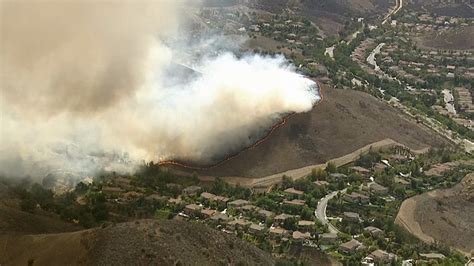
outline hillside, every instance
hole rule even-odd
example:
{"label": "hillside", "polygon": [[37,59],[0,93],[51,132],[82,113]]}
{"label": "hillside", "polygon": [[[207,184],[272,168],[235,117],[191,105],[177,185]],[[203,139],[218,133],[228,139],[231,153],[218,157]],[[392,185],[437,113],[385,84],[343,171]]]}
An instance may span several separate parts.
{"label": "hillside", "polygon": [[471,216],[474,212],[474,174],[469,174],[457,185],[452,188],[433,191],[405,200],[402,205],[396,219],[397,223],[403,226],[410,232],[425,242],[433,242],[437,241],[441,243],[455,248],[468,255],[474,248],[474,221]]}
{"label": "hillside", "polygon": [[264,176],[288,170],[325,162],[330,159],[342,156],[352,152],[364,146],[384,139],[389,138],[415,149],[419,149],[446,144],[446,141],[427,129],[414,122],[410,122],[401,117],[398,111],[374,97],[362,92],[351,90],[338,90],[323,86],[324,100],[307,113],[296,114],[289,119],[287,123],[277,130],[263,143],[252,149],[246,150],[236,157],[212,169],[197,171],[198,174],[216,176],[238,176],[255,177]]}
{"label": "hillside", "polygon": [[271,255],[236,237],[210,228],[200,223],[175,220],[139,220],[84,230],[79,226],[62,221],[57,215],[37,209],[34,213],[25,212],[20,209],[18,196],[7,184],[0,179],[0,227],[0,265],[27,265],[29,261],[37,265],[76,265],[80,264],[93,265],[217,265],[225,264],[264,265],[273,265],[273,260]]}
{"label": "hillside", "polygon": [[435,32],[424,36],[416,40],[419,45],[424,48],[432,49],[461,50],[467,50],[474,49],[474,43],[470,40],[474,39],[474,26],[466,26],[466,27],[447,30],[439,32]]}
{"label": "hillside", "polygon": [[474,18],[474,10],[472,7],[472,1],[468,0],[461,0],[453,1],[441,0],[443,1],[435,0],[408,0],[409,5],[408,7],[417,11],[423,11],[436,14],[442,16],[454,16],[459,17]]}
{"label": "hillside", "polygon": [[302,15],[313,21],[326,35],[331,35],[336,34],[343,28],[345,23],[352,17],[367,17],[380,16],[388,11],[389,8],[395,5],[395,0],[205,0],[200,2],[202,6],[209,8],[229,8],[244,7],[256,11],[263,11],[264,13],[279,14],[285,13]]}
{"label": "hillside", "polygon": [[293,8],[302,10],[306,10],[312,14],[334,14],[340,16],[351,13],[354,14],[365,15],[382,11],[384,9],[395,3],[396,2],[390,3],[392,1],[370,0],[259,0],[255,1],[250,1],[249,5],[257,8],[276,13],[288,8]]}
{"label": "hillside", "polygon": [[8,182],[5,180],[0,179],[0,235],[9,233],[10,234],[28,234],[51,233],[66,232],[78,230],[81,228],[80,227],[64,222],[56,215],[48,212],[44,212],[39,210],[34,214],[20,210],[20,201],[17,194],[13,192],[13,190]]}
{"label": "hillside", "polygon": [[257,1],[251,1],[248,5],[254,8],[264,10],[273,13],[278,13],[288,9],[308,17],[320,28],[328,35],[335,34],[340,31],[349,17],[361,17],[376,16],[387,12],[388,8],[394,5],[395,1],[371,0],[286,0],[259,0]]}
{"label": "hillside", "polygon": [[240,264],[249,265],[272,265],[273,261],[271,256],[252,245],[230,235],[211,229],[201,224],[176,220],[138,220],[138,221],[114,225],[104,228],[99,228],[68,233],[17,236],[5,235],[0,236],[0,246],[6,248],[0,250],[0,264],[11,265],[25,265],[29,261],[33,261],[35,265],[75,265],[79,264],[94,265],[213,265],[229,264],[234,265]]}

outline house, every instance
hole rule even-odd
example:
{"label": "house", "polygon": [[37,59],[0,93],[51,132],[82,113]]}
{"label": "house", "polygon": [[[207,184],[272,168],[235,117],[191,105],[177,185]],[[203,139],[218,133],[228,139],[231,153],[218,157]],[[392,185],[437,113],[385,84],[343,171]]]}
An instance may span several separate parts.
{"label": "house", "polygon": [[138,198],[143,196],[143,193],[138,192],[134,191],[131,191],[127,192],[121,195],[122,198],[130,200],[131,199],[133,199]]}
{"label": "house", "polygon": [[239,199],[229,202],[228,203],[228,207],[235,208],[240,207],[246,205],[247,205],[250,203],[246,200]]}
{"label": "house", "polygon": [[381,185],[377,183],[373,182],[368,185],[368,187],[370,191],[376,193],[374,194],[384,195],[388,194],[389,189],[388,188]]}
{"label": "house", "polygon": [[394,181],[396,185],[403,187],[401,188],[406,188],[412,184],[408,181],[397,176],[395,178],[394,176]]}
{"label": "house", "polygon": [[364,231],[369,233],[372,237],[377,237],[383,234],[383,230],[380,229],[376,227],[370,226],[364,228]]}
{"label": "house", "polygon": [[200,212],[202,208],[201,206],[194,204],[190,204],[186,205],[183,211],[183,212],[191,217],[199,215]]}
{"label": "house", "polygon": [[351,222],[358,222],[360,221],[360,217],[358,213],[350,212],[344,212],[343,215],[343,220]]}
{"label": "house", "polygon": [[388,166],[382,163],[376,163],[373,168],[376,173],[380,173],[384,171],[387,167]]}
{"label": "house", "polygon": [[201,217],[203,217],[205,219],[211,218],[216,212],[216,210],[208,209],[204,209],[202,210],[201,211]]}
{"label": "house", "polygon": [[284,190],[284,193],[291,195],[298,198],[302,197],[304,193],[303,191],[297,190],[294,188],[289,188]]}
{"label": "house", "polygon": [[248,213],[254,210],[258,210],[259,208],[257,206],[249,204],[242,206],[238,208],[239,211],[243,213]]}
{"label": "house", "polygon": [[263,235],[265,231],[265,227],[254,223],[252,223],[249,228],[249,232],[255,235]]}
{"label": "house", "polygon": [[321,243],[324,244],[334,244],[338,239],[338,238],[337,234],[333,233],[324,233],[319,236],[319,238]]}
{"label": "house", "polygon": [[275,214],[273,212],[265,210],[259,210],[257,214],[258,214],[259,218],[263,220],[267,220],[273,218]]}
{"label": "house", "polygon": [[102,188],[102,192],[108,195],[118,195],[124,192],[125,191],[121,188],[119,187],[115,187],[107,186]]}
{"label": "house", "polygon": [[360,203],[364,204],[369,202],[369,197],[365,195],[354,192],[350,193],[352,194],[345,194],[344,196],[344,200],[355,203]]}
{"label": "house", "polygon": [[177,197],[179,198],[172,198],[168,199],[168,203],[173,205],[177,205],[182,203],[182,201],[181,197]]}
{"label": "house", "polygon": [[309,232],[303,233],[299,231],[294,231],[292,234],[292,239],[296,241],[302,241],[308,239],[312,238],[311,237],[311,234]]}
{"label": "house", "polygon": [[397,258],[395,254],[389,253],[385,251],[378,249],[369,254],[368,257],[370,257],[377,263],[387,263],[396,259]]}
{"label": "house", "polygon": [[355,166],[350,168],[352,171],[364,176],[368,175],[372,172],[371,171],[363,167],[357,166]]}
{"label": "house", "polygon": [[232,220],[228,222],[226,228],[230,230],[243,230],[250,226],[251,222],[248,221],[243,219],[235,219],[237,220]]}
{"label": "house", "polygon": [[274,217],[274,223],[277,225],[282,225],[287,219],[291,219],[296,217],[296,216],[283,213],[281,214],[280,214]]}
{"label": "house", "polygon": [[432,165],[432,167],[424,172],[425,175],[428,176],[442,176],[443,173],[450,170],[451,169],[455,166],[453,163],[451,163],[447,162],[449,163],[438,164]]}
{"label": "house", "polygon": [[200,195],[202,199],[206,202],[210,202],[214,200],[216,196],[217,195],[215,195],[211,193],[206,192],[202,192],[201,195]]}
{"label": "house", "polygon": [[167,199],[167,197],[159,195],[160,194],[154,193],[144,198],[148,201],[152,201],[150,202],[157,201],[166,201]]}
{"label": "house", "polygon": [[215,195],[214,201],[216,201],[220,207],[226,207],[227,205],[227,203],[230,199],[226,197],[222,196],[218,196],[220,195],[216,196]]}
{"label": "house", "polygon": [[182,190],[182,186],[178,184],[172,183],[167,183],[166,186],[167,189],[171,191],[177,191],[181,192]]}
{"label": "house", "polygon": [[216,202],[220,205],[218,206],[224,206],[224,208],[229,200],[229,198],[223,196],[215,195],[211,193],[206,192],[202,192],[204,193],[201,193],[201,199],[202,197],[204,201],[211,202]]}
{"label": "house", "polygon": [[360,242],[354,239],[351,239],[350,241],[343,243],[339,246],[339,250],[343,253],[347,254],[351,254],[357,251],[361,250],[365,248],[363,244]]}
{"label": "house", "polygon": [[407,155],[397,154],[392,154],[391,156],[390,154],[389,160],[395,162],[401,163],[405,162],[409,160],[409,157]]}
{"label": "house", "polygon": [[299,221],[298,222],[298,226],[299,230],[304,231],[302,232],[312,231],[310,230],[314,227],[315,223],[314,221],[301,220]]}
{"label": "house", "polygon": [[232,220],[227,214],[219,213],[220,212],[215,212],[213,216],[211,217],[210,218],[213,223],[217,225],[218,224],[227,223]]}
{"label": "house", "polygon": [[271,237],[275,238],[279,238],[284,237],[288,235],[288,231],[282,228],[278,227],[272,227],[269,232]]}
{"label": "house", "polygon": [[328,175],[332,178],[339,179],[346,178],[347,176],[346,174],[338,173],[332,173]]}
{"label": "house", "polygon": [[318,187],[325,187],[329,185],[329,182],[321,180],[316,180],[318,181],[314,181],[313,184],[314,184]]}
{"label": "house", "polygon": [[189,196],[193,196],[197,195],[197,194],[201,189],[201,187],[197,186],[190,186],[183,189],[183,194]]}
{"label": "house", "polygon": [[303,206],[305,205],[305,201],[303,200],[298,199],[294,199],[290,201],[288,200],[284,200],[283,203],[284,204],[295,206]]}
{"label": "house", "polygon": [[431,261],[437,260],[441,260],[445,259],[445,256],[443,254],[437,253],[421,253],[419,254],[420,258]]}

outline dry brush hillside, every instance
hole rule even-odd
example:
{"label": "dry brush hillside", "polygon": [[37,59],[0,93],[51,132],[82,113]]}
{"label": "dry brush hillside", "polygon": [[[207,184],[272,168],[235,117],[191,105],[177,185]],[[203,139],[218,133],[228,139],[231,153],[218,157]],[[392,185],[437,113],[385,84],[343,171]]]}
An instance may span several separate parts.
{"label": "dry brush hillside", "polygon": [[256,147],[245,151],[238,156],[212,169],[197,171],[197,174],[215,176],[234,176],[257,177],[266,176],[288,170],[325,162],[352,152],[366,145],[389,138],[406,145],[413,149],[421,149],[430,146],[447,145],[446,141],[430,130],[412,121],[408,121],[401,116],[400,112],[378,99],[366,93],[352,90],[338,90],[323,86],[324,100],[309,112],[293,115],[285,125],[273,132],[267,141]]}

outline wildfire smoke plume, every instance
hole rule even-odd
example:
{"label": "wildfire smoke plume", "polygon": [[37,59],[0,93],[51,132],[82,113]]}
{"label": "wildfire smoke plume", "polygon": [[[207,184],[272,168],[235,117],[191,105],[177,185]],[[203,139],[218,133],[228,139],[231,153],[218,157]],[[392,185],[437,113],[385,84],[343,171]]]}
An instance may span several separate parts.
{"label": "wildfire smoke plume", "polygon": [[[103,168],[119,171],[129,170],[142,161],[161,161],[173,159],[210,164],[253,144],[272,130],[272,126],[291,113],[308,111],[320,98],[316,83],[304,77],[282,56],[235,55],[230,52],[201,54],[191,66],[195,74],[183,76],[169,69],[175,62],[182,47],[176,47],[165,40],[178,36],[178,16],[182,10],[177,1],[32,1],[7,1],[0,1],[0,173],[11,175],[43,175],[55,170],[86,175]],[[169,80],[186,80],[186,82],[169,84]]]}

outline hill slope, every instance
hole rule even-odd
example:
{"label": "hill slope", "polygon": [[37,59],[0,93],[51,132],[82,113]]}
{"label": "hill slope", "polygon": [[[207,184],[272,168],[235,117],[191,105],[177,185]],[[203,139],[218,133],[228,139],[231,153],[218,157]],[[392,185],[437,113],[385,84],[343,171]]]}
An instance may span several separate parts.
{"label": "hill slope", "polygon": [[176,220],[140,220],[135,222],[123,223],[103,228],[99,228],[68,233],[17,236],[5,235],[0,236],[0,246],[6,248],[0,250],[0,264],[11,265],[26,265],[28,261],[33,261],[35,265],[75,265],[79,264],[92,265],[216,265],[238,264],[251,265],[270,265],[274,263],[271,256],[258,248],[235,237],[209,228],[201,224]]}
{"label": "hill slope", "polygon": [[284,126],[274,131],[266,141],[255,148],[244,151],[238,156],[212,169],[197,171],[197,174],[215,176],[234,176],[257,177],[265,176],[314,164],[323,163],[330,159],[342,156],[352,152],[364,146],[384,139],[389,138],[415,149],[420,149],[430,146],[446,145],[446,141],[427,129],[413,122],[408,121],[401,117],[397,110],[372,96],[362,92],[350,90],[338,90],[323,86],[324,100],[309,112],[293,115]]}
{"label": "hill slope", "polygon": [[326,35],[333,35],[343,28],[345,22],[349,20],[352,17],[365,17],[381,15],[387,12],[390,7],[395,5],[395,1],[377,0],[258,0],[256,1],[249,1],[248,5],[254,8],[264,10],[273,13],[279,13],[288,9],[305,16],[313,21],[319,28],[323,30]]}
{"label": "hill slope", "polygon": [[405,200],[401,206],[395,222],[402,225],[410,232],[425,242],[438,242],[455,248],[467,255],[474,250],[474,221],[471,216],[474,212],[474,174],[469,174],[458,184],[452,188],[433,191]]}
{"label": "hill slope", "polygon": [[34,214],[20,210],[18,196],[5,180],[0,180],[0,265],[27,265],[29,261],[36,265],[136,265],[222,265],[243,263],[245,265],[273,265],[273,260],[271,255],[236,237],[210,228],[198,223],[176,220],[141,220],[85,230],[78,226],[62,221],[57,215],[37,209]]}

